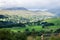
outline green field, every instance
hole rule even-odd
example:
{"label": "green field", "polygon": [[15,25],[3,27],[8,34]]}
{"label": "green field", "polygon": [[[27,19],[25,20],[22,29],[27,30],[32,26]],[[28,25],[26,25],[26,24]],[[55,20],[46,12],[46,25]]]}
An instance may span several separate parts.
{"label": "green field", "polygon": [[21,28],[23,27],[19,28],[21,27],[13,28],[5,28],[7,29],[11,29],[11,31],[17,32],[18,31],[22,31],[22,32],[26,30],[24,29],[29,29],[31,31],[33,29],[37,30],[35,31],[39,31],[43,30],[48,31],[53,30],[54,31],[59,28],[60,28],[60,18],[55,18],[51,19],[43,20],[51,23],[54,23],[55,25],[56,26],[51,26],[44,28],[41,27],[43,26],[29,26],[25,27]]}

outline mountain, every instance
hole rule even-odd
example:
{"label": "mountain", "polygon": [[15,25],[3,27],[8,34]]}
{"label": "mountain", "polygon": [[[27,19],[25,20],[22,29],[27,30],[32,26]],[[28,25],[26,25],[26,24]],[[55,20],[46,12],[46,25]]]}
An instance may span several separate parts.
{"label": "mountain", "polygon": [[4,8],[1,10],[28,10],[26,8],[22,7],[14,7],[10,8]]}
{"label": "mountain", "polygon": [[0,10],[0,14],[7,15],[15,15],[22,16],[26,18],[39,18],[37,19],[42,18],[50,18],[55,17],[55,14],[51,13],[52,12],[41,11],[35,12],[27,10],[13,10],[15,11],[9,10]]}
{"label": "mountain", "polygon": [[56,15],[58,17],[60,17],[60,8],[58,6],[58,8],[46,9],[42,9],[38,10],[40,9],[36,10],[35,11],[35,12],[39,12],[43,11],[52,13]]}
{"label": "mountain", "polygon": [[[49,10],[43,9],[39,9],[35,11],[30,11],[36,13],[45,11],[51,13],[52,13],[59,17],[60,15],[60,8],[58,7],[59,8],[48,9]],[[29,10],[23,7],[12,7],[10,8],[4,8],[1,10]]]}
{"label": "mountain", "polygon": [[50,9],[47,11],[55,14],[58,16],[60,16],[60,8],[56,8],[52,9]]}

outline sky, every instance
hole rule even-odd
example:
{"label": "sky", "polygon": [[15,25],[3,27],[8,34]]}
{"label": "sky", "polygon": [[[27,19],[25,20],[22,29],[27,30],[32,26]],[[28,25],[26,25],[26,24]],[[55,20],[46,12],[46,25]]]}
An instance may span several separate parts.
{"label": "sky", "polygon": [[60,0],[0,0],[0,9],[4,8],[17,7],[24,7],[28,9],[47,9],[56,8],[60,7]]}

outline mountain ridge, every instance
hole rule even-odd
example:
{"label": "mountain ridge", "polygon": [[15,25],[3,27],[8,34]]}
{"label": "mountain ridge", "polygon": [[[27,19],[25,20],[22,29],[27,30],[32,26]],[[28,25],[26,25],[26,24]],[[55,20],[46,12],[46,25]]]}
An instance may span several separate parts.
{"label": "mountain ridge", "polygon": [[1,10],[29,10],[23,7],[12,7],[10,8],[4,8]]}

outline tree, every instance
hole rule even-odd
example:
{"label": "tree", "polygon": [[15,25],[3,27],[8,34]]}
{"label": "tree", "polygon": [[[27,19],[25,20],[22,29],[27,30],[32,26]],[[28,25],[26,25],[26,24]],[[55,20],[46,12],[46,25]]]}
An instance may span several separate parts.
{"label": "tree", "polygon": [[60,33],[60,28],[58,29],[53,33]]}
{"label": "tree", "polygon": [[29,29],[25,29],[25,33],[27,36],[31,35],[31,31],[30,33]]}
{"label": "tree", "polygon": [[0,40],[12,40],[13,36],[10,30],[4,29],[0,29]]}
{"label": "tree", "polygon": [[27,40],[27,37],[25,33],[23,32],[18,31],[16,34],[16,40]]}

